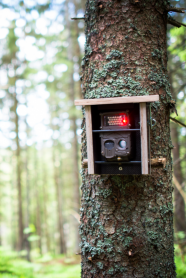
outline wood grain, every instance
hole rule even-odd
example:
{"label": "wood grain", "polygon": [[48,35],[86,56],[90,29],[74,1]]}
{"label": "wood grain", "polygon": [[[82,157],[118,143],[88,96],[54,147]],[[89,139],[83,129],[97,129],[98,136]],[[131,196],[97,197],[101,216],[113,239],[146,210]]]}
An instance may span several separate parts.
{"label": "wood grain", "polygon": [[90,174],[94,174],[94,163],[93,146],[93,142],[92,125],[92,119],[91,106],[87,106],[85,107],[86,119],[86,129],[87,143],[87,147],[88,165],[88,173]]}
{"label": "wood grain", "polygon": [[141,138],[141,152],[142,170],[142,174],[148,174],[148,148],[147,131],[147,120],[146,107],[146,103],[140,103],[140,120]]}
{"label": "wood grain", "polygon": [[83,99],[75,100],[74,104],[77,105],[98,105],[111,104],[128,103],[139,103],[150,102],[159,101],[159,95],[150,95],[146,96],[141,96],[123,97],[107,98],[89,99]]}

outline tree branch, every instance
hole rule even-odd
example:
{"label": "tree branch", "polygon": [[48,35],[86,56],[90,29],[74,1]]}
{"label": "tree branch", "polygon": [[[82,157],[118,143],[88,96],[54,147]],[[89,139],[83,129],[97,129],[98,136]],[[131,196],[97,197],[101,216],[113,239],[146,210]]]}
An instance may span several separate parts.
{"label": "tree branch", "polygon": [[173,175],[173,181],[176,187],[182,196],[184,200],[184,201],[186,205],[186,195],[181,186],[174,174]]}
{"label": "tree branch", "polygon": [[169,12],[174,11],[172,12],[185,13],[184,10],[186,10],[186,8],[180,8],[172,7],[168,7],[166,10]]}
{"label": "tree branch", "polygon": [[186,24],[182,23],[179,22],[170,17],[167,18],[167,23],[168,23],[179,28],[182,26],[186,27]]}
{"label": "tree branch", "polygon": [[84,20],[86,18],[84,17],[73,17],[75,18],[71,18],[71,20]]}
{"label": "tree branch", "polygon": [[174,118],[170,117],[169,117],[173,122],[178,124],[183,127],[186,127],[186,125],[183,123]]}
{"label": "tree branch", "polygon": [[178,163],[182,161],[186,158],[186,153],[183,157],[179,158],[178,159],[174,161],[173,166],[177,165]]}

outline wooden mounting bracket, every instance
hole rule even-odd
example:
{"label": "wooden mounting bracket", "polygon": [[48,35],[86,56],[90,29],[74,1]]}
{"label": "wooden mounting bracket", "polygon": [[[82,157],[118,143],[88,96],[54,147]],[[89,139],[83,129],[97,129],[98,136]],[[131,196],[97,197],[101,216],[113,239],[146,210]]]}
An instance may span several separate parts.
{"label": "wooden mounting bracket", "polygon": [[82,162],[82,167],[83,169],[88,168],[88,159],[84,159]]}
{"label": "wooden mounting bracket", "polygon": [[150,159],[150,162],[151,166],[156,166],[163,165],[163,168],[165,168],[166,164],[166,158],[161,157],[158,157]]}

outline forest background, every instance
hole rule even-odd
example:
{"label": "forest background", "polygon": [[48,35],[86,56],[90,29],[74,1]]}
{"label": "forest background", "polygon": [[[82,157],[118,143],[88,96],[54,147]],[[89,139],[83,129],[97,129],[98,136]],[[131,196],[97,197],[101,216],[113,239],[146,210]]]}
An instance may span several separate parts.
{"label": "forest background", "polygon": [[[85,40],[83,20],[71,20],[71,18],[84,16],[85,0],[27,0],[23,1],[15,0],[2,0],[0,4],[0,154],[0,277],[12,278],[75,278],[80,276],[79,238],[78,234],[80,203],[80,191],[81,181],[80,177],[81,107],[74,107],[74,99],[81,98],[81,60],[83,56]],[[175,186],[174,201],[175,235],[175,248],[177,272],[177,278],[186,277],[186,268],[184,264],[186,257],[186,226],[185,209],[186,195],[184,187],[186,179],[186,128],[171,122],[171,129],[172,139],[174,147],[173,152],[174,182]],[[186,114],[186,29],[168,25],[168,52],[169,58],[168,65],[172,91],[177,105],[178,117],[175,113],[171,115],[185,124]],[[180,22],[186,22],[186,14],[172,13],[170,15]],[[186,1],[170,1],[178,7],[186,7]]]}

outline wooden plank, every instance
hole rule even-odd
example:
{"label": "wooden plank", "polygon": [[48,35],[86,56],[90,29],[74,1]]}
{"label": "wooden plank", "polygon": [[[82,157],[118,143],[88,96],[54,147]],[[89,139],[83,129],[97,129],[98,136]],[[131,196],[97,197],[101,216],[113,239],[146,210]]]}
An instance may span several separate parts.
{"label": "wooden plank", "polygon": [[149,95],[145,96],[141,96],[123,97],[108,98],[90,99],[83,99],[75,100],[75,105],[100,105],[125,103],[137,103],[150,102],[159,101],[159,95]]}
{"label": "wooden plank", "polygon": [[147,131],[147,118],[146,107],[146,103],[140,103],[140,120],[141,138],[141,152],[142,170],[142,174],[148,174],[148,148]]}
{"label": "wooden plank", "polygon": [[88,165],[88,173],[90,174],[94,174],[94,163],[93,146],[93,142],[92,125],[92,121],[91,106],[87,106],[85,107],[86,119],[86,129],[87,143],[87,147]]}

